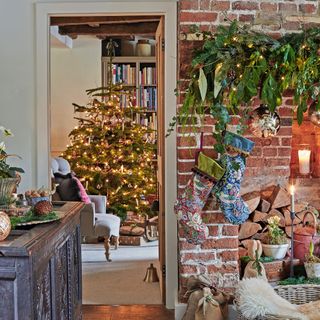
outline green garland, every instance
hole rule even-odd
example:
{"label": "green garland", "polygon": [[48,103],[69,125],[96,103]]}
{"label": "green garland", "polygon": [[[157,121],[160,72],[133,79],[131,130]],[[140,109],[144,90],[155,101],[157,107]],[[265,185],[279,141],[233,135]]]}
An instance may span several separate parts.
{"label": "green garland", "polygon": [[303,113],[307,111],[309,101],[317,101],[317,111],[320,107],[320,102],[318,98],[320,90],[320,28],[314,28],[293,34],[289,34],[277,40],[265,34],[250,30],[248,26],[241,27],[234,20],[229,27],[219,26],[216,33],[202,32],[203,40],[203,45],[194,55],[190,72],[190,80],[183,104],[177,117],[173,118],[168,130],[168,134],[173,131],[177,122],[183,126],[190,125],[194,128],[200,125],[192,120],[198,116],[202,119],[207,114],[211,114],[216,120],[215,131],[214,135],[217,142],[215,149],[219,152],[225,152],[222,142],[222,134],[230,120],[230,115],[241,115],[242,122],[239,127],[239,134],[245,129],[246,115],[250,109],[254,97],[258,97],[273,111],[282,104],[282,97],[284,92],[289,89],[293,90],[294,103],[297,107],[297,115],[298,123],[301,124],[303,119]]}
{"label": "green garland", "polygon": [[26,215],[14,217],[16,216],[10,217],[10,218],[12,229],[14,229],[17,225],[18,224],[23,223],[27,223],[33,221],[42,221],[53,220],[58,219],[57,213],[53,211],[45,215],[35,215],[32,210],[31,210],[24,214]]}

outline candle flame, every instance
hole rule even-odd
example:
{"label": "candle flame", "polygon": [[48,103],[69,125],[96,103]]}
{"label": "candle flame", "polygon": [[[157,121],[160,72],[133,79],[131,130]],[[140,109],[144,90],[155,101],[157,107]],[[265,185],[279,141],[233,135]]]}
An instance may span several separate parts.
{"label": "candle flame", "polygon": [[295,191],[295,187],[296,186],[292,185],[290,187],[290,194],[293,195]]}

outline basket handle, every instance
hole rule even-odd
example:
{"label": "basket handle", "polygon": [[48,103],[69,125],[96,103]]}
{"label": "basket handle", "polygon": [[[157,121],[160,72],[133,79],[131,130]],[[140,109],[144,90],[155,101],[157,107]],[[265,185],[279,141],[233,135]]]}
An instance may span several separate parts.
{"label": "basket handle", "polygon": [[306,224],[306,218],[308,215],[308,214],[312,216],[313,223],[314,233],[315,234],[316,234],[317,228],[317,220],[313,212],[309,210],[305,212],[303,219],[303,225],[305,228]]}

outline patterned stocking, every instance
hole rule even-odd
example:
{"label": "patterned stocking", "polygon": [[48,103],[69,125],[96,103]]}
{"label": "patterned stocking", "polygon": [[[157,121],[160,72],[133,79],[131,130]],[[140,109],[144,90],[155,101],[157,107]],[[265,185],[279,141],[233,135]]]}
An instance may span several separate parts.
{"label": "patterned stocking", "polygon": [[245,164],[246,157],[251,151],[254,145],[252,141],[231,132],[225,132],[224,141],[229,151],[231,151],[237,155],[224,154],[221,158],[221,164],[226,170],[224,175],[220,181],[216,185],[213,190],[222,211],[228,221],[234,224],[240,224],[247,220],[250,213],[246,204],[240,196],[240,185],[246,167]]}
{"label": "patterned stocking", "polygon": [[194,169],[194,174],[189,181],[182,195],[178,198],[174,207],[176,213],[185,238],[186,238],[189,243],[198,244],[202,243],[208,237],[208,228],[203,222],[201,216],[201,212],[216,181],[220,179],[224,174],[224,170],[217,162],[201,153],[200,152],[198,159],[198,164]]}

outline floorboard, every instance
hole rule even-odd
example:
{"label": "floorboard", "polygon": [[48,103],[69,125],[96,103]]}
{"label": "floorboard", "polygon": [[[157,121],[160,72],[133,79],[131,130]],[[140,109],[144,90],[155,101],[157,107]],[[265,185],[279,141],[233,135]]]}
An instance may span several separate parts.
{"label": "floorboard", "polygon": [[90,305],[83,305],[82,309],[83,315],[83,320],[174,320],[174,310],[168,310],[162,305],[130,305],[112,306]]}

